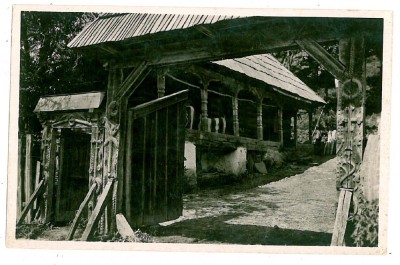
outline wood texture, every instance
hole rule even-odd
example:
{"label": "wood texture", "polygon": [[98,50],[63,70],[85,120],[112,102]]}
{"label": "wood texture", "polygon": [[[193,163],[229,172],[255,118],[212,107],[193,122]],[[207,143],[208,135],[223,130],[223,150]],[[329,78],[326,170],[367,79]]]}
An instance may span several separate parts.
{"label": "wood texture", "polygon": [[338,205],[335,222],[333,233],[332,235],[331,246],[343,246],[344,244],[344,238],[347,225],[348,218],[350,207],[352,195],[352,191],[347,189],[341,189],[339,197]]}
{"label": "wood texture", "polygon": [[[25,177],[24,182],[25,203],[26,204],[27,204],[29,200],[31,195],[32,179],[32,163],[31,159],[32,159],[31,155],[32,143],[32,135],[30,134],[26,134],[25,139],[25,156],[24,177]],[[25,222],[30,224],[31,218],[31,213],[32,212],[28,211]]]}
{"label": "wood texture", "polygon": [[39,183],[38,187],[36,189],[27,201],[27,202],[20,216],[17,221],[17,225],[18,225],[22,224],[23,220],[31,209],[35,200],[41,195],[44,189],[46,184],[45,180],[41,180]]}
{"label": "wood texture", "polygon": [[126,164],[130,166],[127,172],[126,178],[125,197],[130,196],[125,201],[125,215],[130,225],[135,226],[154,224],[180,217],[182,210],[182,192],[183,164],[185,133],[185,100],[187,96],[187,90],[177,94],[164,97],[130,109],[128,128],[127,151]]}
{"label": "wood texture", "polygon": [[97,184],[95,182],[90,188],[87,194],[81,204],[75,216],[69,231],[67,236],[66,239],[67,240],[72,240],[78,225],[80,219],[84,210],[87,206],[89,202],[89,201],[93,194],[96,188]]}
{"label": "wood texture", "polygon": [[326,69],[337,79],[343,81],[348,77],[345,65],[344,65],[339,61],[335,58],[318,43],[311,39],[302,39],[300,40],[296,40],[296,43],[303,49],[320,64]]}
{"label": "wood texture", "polygon": [[95,208],[90,218],[89,219],[86,227],[81,238],[82,241],[86,241],[91,240],[97,227],[96,226],[107,205],[109,205],[111,201],[110,201],[114,184],[115,183],[114,179],[110,179],[107,183],[102,193],[99,197]]}

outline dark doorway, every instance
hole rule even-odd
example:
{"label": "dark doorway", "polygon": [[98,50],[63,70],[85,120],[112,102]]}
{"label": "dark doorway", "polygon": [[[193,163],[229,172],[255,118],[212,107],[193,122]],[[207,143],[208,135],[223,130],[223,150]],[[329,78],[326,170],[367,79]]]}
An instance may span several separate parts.
{"label": "dark doorway", "polygon": [[90,135],[83,132],[73,131],[70,129],[63,129],[61,136],[60,163],[60,167],[59,178],[57,187],[56,210],[55,222],[68,222],[73,220],[75,213],[78,209],[80,204],[88,191],[90,155]]}

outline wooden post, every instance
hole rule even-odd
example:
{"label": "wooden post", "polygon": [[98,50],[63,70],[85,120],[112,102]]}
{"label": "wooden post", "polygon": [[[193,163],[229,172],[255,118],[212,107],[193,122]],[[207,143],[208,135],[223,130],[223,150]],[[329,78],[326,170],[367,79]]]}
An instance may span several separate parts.
{"label": "wooden post", "polygon": [[[341,191],[345,190],[350,193],[354,191],[353,200],[357,205],[361,190],[359,187],[360,178],[359,171],[362,160],[364,136],[364,121],[365,109],[364,111],[366,85],[365,68],[365,50],[364,39],[361,34],[355,34],[355,37],[347,39],[341,39],[339,43],[339,58],[347,67],[350,77],[344,80],[340,80],[337,95],[337,154],[338,158],[337,171],[337,183],[338,187]],[[346,225],[342,226],[336,222],[333,233],[333,238],[339,237],[331,242],[334,245],[343,245],[344,239],[344,231],[346,231]],[[348,209],[345,209],[347,212],[341,212],[339,208],[336,215],[343,215],[344,217],[337,216],[336,220],[340,220],[346,218],[347,221]]]}
{"label": "wooden post", "polygon": [[279,137],[280,147],[282,148],[284,144],[283,141],[284,137],[283,136],[283,106],[279,106],[278,111],[278,129]]}
{"label": "wooden post", "polygon": [[165,87],[166,89],[165,81],[165,77],[166,71],[167,70],[161,69],[157,71],[157,86],[158,98],[165,96]]}
{"label": "wooden post", "polygon": [[233,130],[234,136],[239,136],[239,123],[238,106],[238,94],[234,94],[236,95],[233,98],[232,96],[232,101],[233,119]]}
{"label": "wooden post", "polygon": [[22,163],[21,159],[22,153],[22,142],[21,138],[18,138],[18,180],[17,199],[17,216],[19,216],[22,210]]}
{"label": "wooden post", "polygon": [[297,129],[297,109],[296,112],[294,114],[294,129],[293,127],[294,133],[294,147],[297,148],[297,140],[298,136]]}
{"label": "wooden post", "polygon": [[308,112],[308,133],[309,143],[311,144],[313,139],[311,138],[313,138],[312,131],[313,133],[312,120],[313,112],[311,108]]}
{"label": "wooden post", "polygon": [[208,118],[208,88],[209,82],[204,80],[202,81],[203,87],[204,88],[201,88],[201,125],[203,131],[208,131],[208,123],[209,125]]}
{"label": "wooden post", "polygon": [[[26,134],[25,163],[25,179],[24,183],[25,199],[25,204],[27,204],[31,195],[32,175],[31,168],[31,154],[32,142],[32,138],[31,134]],[[29,211],[26,216],[26,220],[25,221],[26,223],[30,223],[31,219],[31,211]]]}
{"label": "wooden post", "polygon": [[[36,166],[35,183],[35,190],[38,186],[40,181],[40,174],[41,166],[40,161],[38,161],[36,162]],[[37,201],[35,200],[33,208],[36,210],[37,208]]]}
{"label": "wooden post", "polygon": [[257,139],[259,140],[263,140],[263,116],[262,118],[263,112],[262,103],[263,99],[262,98],[258,101],[257,110]]}

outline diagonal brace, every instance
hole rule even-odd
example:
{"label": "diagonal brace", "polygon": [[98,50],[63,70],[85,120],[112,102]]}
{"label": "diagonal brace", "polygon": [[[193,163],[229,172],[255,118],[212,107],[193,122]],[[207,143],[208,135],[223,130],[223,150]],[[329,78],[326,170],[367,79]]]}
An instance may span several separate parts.
{"label": "diagonal brace", "polygon": [[300,40],[296,40],[296,43],[312,57],[327,70],[337,79],[340,81],[343,81],[349,78],[346,66],[341,63],[340,61],[335,58],[323,48],[320,44],[313,40],[309,39],[302,39]]}
{"label": "diagonal brace", "polygon": [[114,97],[115,99],[119,99],[128,95],[132,93],[134,91],[130,92],[131,88],[136,89],[137,87],[149,73],[151,69],[150,68],[148,62],[144,61],[136,66],[132,71],[126,78],[119,87],[117,92]]}

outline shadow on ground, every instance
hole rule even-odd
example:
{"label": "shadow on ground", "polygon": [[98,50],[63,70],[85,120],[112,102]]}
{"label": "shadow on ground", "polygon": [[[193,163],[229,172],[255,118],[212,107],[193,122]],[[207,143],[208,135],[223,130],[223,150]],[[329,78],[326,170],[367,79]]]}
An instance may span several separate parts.
{"label": "shadow on ground", "polygon": [[[152,235],[155,242],[166,243],[182,243],[183,240],[187,243],[237,244],[250,245],[273,245],[308,246],[329,246],[332,234],[328,233],[317,232],[286,229],[275,227],[248,225],[239,225],[226,223],[228,220],[239,217],[239,214],[231,214],[214,217],[207,217],[182,221],[168,226],[155,226],[146,229],[146,232]],[[181,239],[186,237],[186,240]]]}

